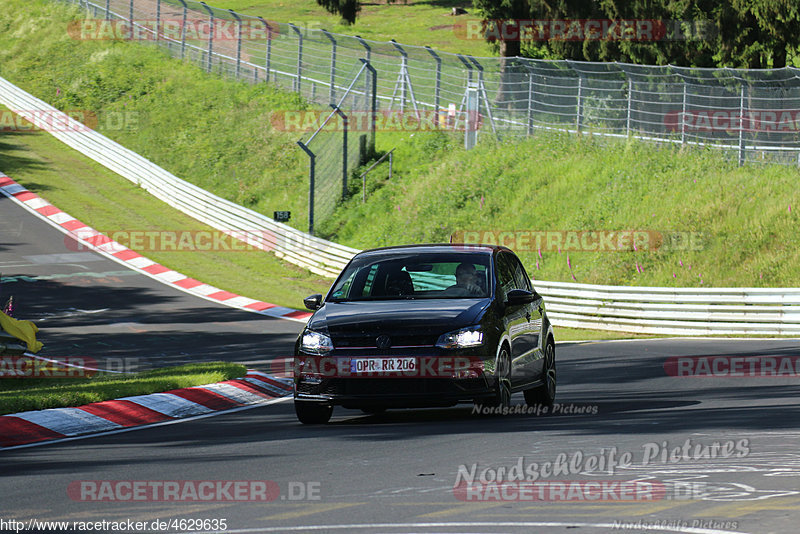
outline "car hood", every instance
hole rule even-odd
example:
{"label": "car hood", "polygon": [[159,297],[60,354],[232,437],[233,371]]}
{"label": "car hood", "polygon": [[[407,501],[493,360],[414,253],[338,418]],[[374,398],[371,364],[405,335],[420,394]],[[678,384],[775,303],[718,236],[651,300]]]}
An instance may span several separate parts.
{"label": "car hood", "polygon": [[480,319],[484,310],[490,305],[492,299],[425,299],[345,302],[328,302],[315,313],[308,326],[312,330],[328,333],[334,341],[334,345],[346,345],[361,346],[365,344],[374,346],[375,336],[385,334],[393,337],[393,345],[402,344],[434,344],[439,335],[455,329],[476,324]]}

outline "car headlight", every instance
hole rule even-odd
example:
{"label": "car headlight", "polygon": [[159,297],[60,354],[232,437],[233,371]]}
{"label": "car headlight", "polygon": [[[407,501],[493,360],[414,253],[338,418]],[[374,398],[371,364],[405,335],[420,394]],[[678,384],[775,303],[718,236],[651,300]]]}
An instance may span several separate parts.
{"label": "car headlight", "polygon": [[301,344],[301,350],[308,353],[321,355],[326,354],[332,350],[333,350],[333,344],[330,337],[321,333],[308,330],[303,333]]}
{"label": "car headlight", "polygon": [[437,341],[436,346],[441,348],[450,349],[475,347],[483,344],[483,333],[480,327],[469,327],[454,331],[441,335]]}

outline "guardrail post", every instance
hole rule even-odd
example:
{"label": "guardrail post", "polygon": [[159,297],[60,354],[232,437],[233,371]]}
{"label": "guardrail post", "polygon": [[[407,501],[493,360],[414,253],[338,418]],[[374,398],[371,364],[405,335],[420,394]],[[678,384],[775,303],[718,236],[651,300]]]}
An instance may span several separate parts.
{"label": "guardrail post", "polygon": [[[271,60],[272,36],[272,29],[269,23],[259,16],[258,19],[265,25],[267,32],[267,41],[265,63],[265,82],[268,82],[270,77]],[[256,82],[257,80],[257,73],[256,75]]]}
{"label": "guardrail post", "polygon": [[201,1],[200,4],[205,8],[209,15],[209,33],[207,53],[207,71],[211,72],[212,68],[213,46],[213,40],[215,29],[215,18],[212,10],[206,3]]}
{"label": "guardrail post", "polygon": [[237,23],[237,45],[236,68],[235,75],[236,79],[239,79],[240,75],[241,58],[242,40],[242,20],[238,14],[231,9],[229,9],[230,14],[236,19]]}
{"label": "guardrail post", "polygon": [[744,129],[744,116],[745,86],[742,82],[740,91],[739,126],[739,146],[738,165],[743,166],[745,158]]}
{"label": "guardrail post", "polygon": [[348,158],[348,117],[339,107],[333,104],[331,106],[337,114],[342,118],[343,122],[342,156],[342,201],[346,200],[347,190]]}
{"label": "guardrail post", "polygon": [[181,59],[185,59],[186,38],[186,34],[187,12],[188,8],[185,0],[177,0],[182,4],[183,8],[181,28]]}
{"label": "guardrail post", "polygon": [[326,30],[322,29],[322,33],[328,38],[332,45],[331,56],[330,81],[330,90],[329,92],[330,104],[333,105],[336,103],[335,98],[335,81],[336,59],[337,43],[334,37]]}
{"label": "guardrail post", "polygon": [[301,148],[308,155],[310,160],[309,173],[310,186],[309,187],[309,228],[308,233],[313,236],[314,232],[314,203],[315,171],[315,154],[300,140],[296,142]]}
{"label": "guardrail post", "polygon": [[631,112],[632,102],[632,93],[633,87],[632,80],[630,77],[628,80],[627,111],[626,120],[626,137],[630,135]]}
{"label": "guardrail post", "polygon": [[441,78],[442,61],[440,56],[429,46],[425,46],[425,48],[434,58],[436,62],[435,87],[434,88],[434,123],[435,127],[439,128],[439,114],[440,100]]}
{"label": "guardrail post", "polygon": [[296,82],[294,90],[299,93],[301,88],[302,66],[303,40],[303,36],[301,31],[293,24],[289,22],[289,26],[294,30],[298,37],[298,49]]}

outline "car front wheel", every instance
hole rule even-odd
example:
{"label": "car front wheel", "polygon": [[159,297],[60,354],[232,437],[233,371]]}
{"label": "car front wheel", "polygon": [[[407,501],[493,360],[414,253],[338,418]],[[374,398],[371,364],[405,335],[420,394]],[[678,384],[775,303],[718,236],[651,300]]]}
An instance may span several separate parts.
{"label": "car front wheel", "polygon": [[304,424],[325,424],[330,420],[333,410],[333,406],[329,405],[312,402],[296,401],[294,403],[297,417],[300,422]]}

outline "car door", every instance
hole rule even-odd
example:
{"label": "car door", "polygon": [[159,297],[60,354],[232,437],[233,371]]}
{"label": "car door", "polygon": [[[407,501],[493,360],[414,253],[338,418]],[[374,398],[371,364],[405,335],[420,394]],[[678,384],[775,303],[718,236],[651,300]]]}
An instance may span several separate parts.
{"label": "car door", "polygon": [[[507,306],[503,305],[503,321],[509,336],[511,359],[512,386],[515,387],[530,380],[526,375],[530,372],[526,367],[526,356],[530,349],[530,343],[528,318],[529,312],[528,305],[521,305]],[[506,296],[512,289],[525,289],[519,288],[515,276],[516,267],[514,263],[515,257],[506,252],[499,252],[496,262],[497,268],[497,294],[502,298],[502,302],[506,303]]]}
{"label": "car door", "polygon": [[[520,360],[520,372],[526,381],[532,381],[540,376],[543,364],[542,353],[543,301],[539,295],[538,298],[525,306],[526,327],[524,333],[525,347]],[[534,293],[534,289],[522,264],[516,256],[510,255],[514,271],[515,287]]]}

